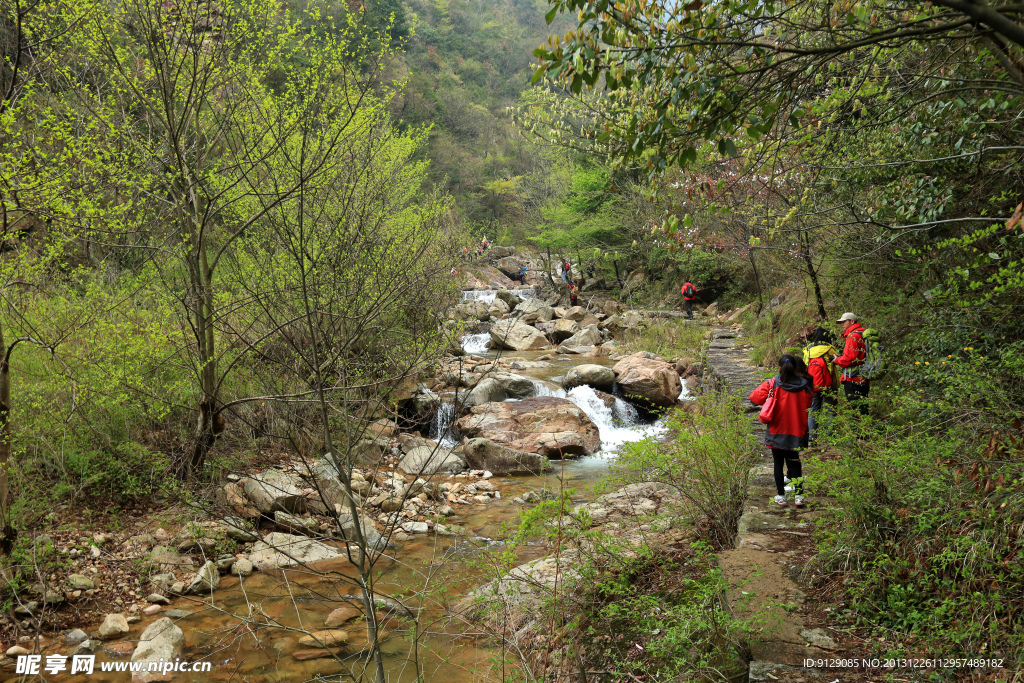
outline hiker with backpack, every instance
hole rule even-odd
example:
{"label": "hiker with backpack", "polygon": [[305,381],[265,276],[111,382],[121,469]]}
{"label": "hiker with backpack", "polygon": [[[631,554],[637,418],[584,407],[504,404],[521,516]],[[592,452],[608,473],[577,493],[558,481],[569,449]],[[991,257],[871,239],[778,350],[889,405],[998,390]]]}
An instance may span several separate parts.
{"label": "hiker with backpack", "polygon": [[837,395],[840,382],[838,369],[832,360],[840,352],[833,346],[834,338],[830,332],[818,326],[814,331],[810,343],[804,350],[804,360],[813,384],[813,397],[808,416],[808,445],[813,446],[816,436],[825,431],[825,427],[816,431],[816,427],[822,427],[822,410],[825,410],[824,420],[829,420],[834,417],[838,399]]}
{"label": "hiker with backpack", "polygon": [[813,381],[801,359],[787,353],[780,358],[778,374],[755,389],[749,397],[751,402],[762,407],[759,420],[766,424],[767,432],[764,442],[772,451],[774,463],[774,479],[777,491],[774,501],[779,507],[787,507],[784,471],[784,464],[789,480],[794,481],[795,507],[803,507],[802,465],[799,450],[807,446],[808,410],[812,402]]}
{"label": "hiker with backpack", "polygon": [[578,305],[577,289],[576,285],[570,282],[569,285],[569,291],[570,305],[574,307]]}
{"label": "hiker with backpack", "polygon": [[697,291],[694,285],[688,280],[687,280],[681,288],[681,294],[684,296],[685,310],[688,320],[693,320],[692,307],[695,300]]}
{"label": "hiker with backpack", "polygon": [[564,283],[571,282],[571,265],[568,260],[564,260],[562,266],[562,282]]}
{"label": "hiker with backpack", "polygon": [[846,399],[863,415],[867,416],[869,407],[867,402],[871,379],[880,377],[884,369],[878,332],[871,330],[867,330],[859,324],[857,316],[851,312],[846,312],[837,322],[841,327],[842,335],[845,340],[843,351],[835,360],[835,364],[844,370],[840,379]]}

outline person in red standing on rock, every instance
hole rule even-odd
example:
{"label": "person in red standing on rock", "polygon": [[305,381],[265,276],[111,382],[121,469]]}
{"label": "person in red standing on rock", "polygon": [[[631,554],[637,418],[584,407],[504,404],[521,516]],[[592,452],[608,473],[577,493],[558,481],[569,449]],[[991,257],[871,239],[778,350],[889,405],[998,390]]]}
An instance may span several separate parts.
{"label": "person in red standing on rock", "polygon": [[692,320],[693,318],[692,309],[693,303],[696,299],[697,289],[688,279],[681,288],[681,293],[684,298],[686,315],[688,319]]}
{"label": "person in red standing on rock", "polygon": [[869,407],[866,400],[868,396],[870,385],[868,380],[860,376],[859,369],[865,361],[867,354],[867,350],[863,335],[865,330],[859,323],[856,314],[846,311],[836,323],[840,325],[841,335],[845,340],[842,354],[835,358],[835,364],[844,370],[840,379],[846,400],[863,415],[867,415]]}
{"label": "person in red standing on rock", "polygon": [[756,405],[763,405],[768,399],[770,394],[774,396],[775,405],[771,421],[767,425],[767,433],[764,444],[772,450],[774,465],[774,478],[777,490],[774,502],[781,507],[787,507],[783,467],[784,463],[789,479],[794,482],[796,507],[804,507],[801,463],[799,450],[807,446],[807,413],[813,399],[813,382],[800,358],[787,354],[779,359],[779,373],[771,379],[764,382],[751,393],[750,401]]}
{"label": "person in red standing on rock", "polygon": [[570,282],[569,285],[569,291],[570,305],[574,307],[578,305],[577,288],[575,284]]}

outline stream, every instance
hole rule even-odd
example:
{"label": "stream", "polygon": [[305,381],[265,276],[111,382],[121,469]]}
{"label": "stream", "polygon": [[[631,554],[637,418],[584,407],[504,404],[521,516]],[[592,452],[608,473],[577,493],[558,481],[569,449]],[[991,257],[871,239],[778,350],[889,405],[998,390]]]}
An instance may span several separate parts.
{"label": "stream", "polygon": [[[595,498],[588,486],[604,478],[621,445],[668,432],[662,422],[644,423],[635,407],[618,397],[610,408],[589,386],[579,386],[567,392],[559,385],[569,369],[584,362],[612,366],[608,357],[556,356],[548,361],[551,365],[515,371],[533,380],[539,395],[565,397],[581,408],[599,428],[602,449],[591,455],[553,462],[555,473],[543,476],[492,478],[500,488],[501,498],[486,505],[460,506],[453,521],[465,531],[462,537],[423,535],[399,543],[390,558],[381,560],[376,571],[377,590],[385,594],[410,597],[410,604],[424,606],[418,662],[413,663],[407,624],[385,623],[385,631],[392,635],[383,646],[388,681],[441,681],[454,683],[501,680],[490,671],[496,652],[477,639],[465,637],[457,624],[445,625],[445,607],[492,577],[483,572],[484,563],[468,564],[486,557],[487,549],[500,549],[524,507],[512,499],[529,490],[575,488],[574,500],[582,502]],[[356,574],[345,558],[318,564],[316,574],[296,568],[283,571],[257,572],[243,580],[231,575],[222,577],[220,588],[205,603],[196,598],[176,598],[168,609],[181,610],[144,618],[139,631],[160,616],[172,616],[186,635],[184,659],[212,661],[212,670],[197,677],[179,673],[174,680],[233,681],[303,681],[319,676],[340,676],[335,680],[352,680],[364,663],[358,652],[366,637],[360,621],[346,627],[351,639],[343,652],[353,652],[352,659],[340,662],[329,657],[301,661],[292,655],[311,646],[298,643],[303,634],[289,629],[319,629],[331,610],[359,600],[355,585],[344,577]],[[457,416],[451,403],[444,404],[435,416],[429,436],[450,448],[462,439],[451,427]],[[467,352],[491,359],[500,355],[485,348],[487,335],[467,335],[462,342]],[[516,555],[521,563],[544,556],[547,550],[539,544],[520,548]],[[127,673],[101,673],[97,664],[96,673],[89,677],[73,676],[71,680],[126,681]],[[501,352],[530,362],[550,351]],[[446,590],[447,599],[414,597],[422,591],[429,594],[439,588]],[[97,661],[126,660],[98,652]],[[364,671],[365,680],[373,680],[372,671]]]}

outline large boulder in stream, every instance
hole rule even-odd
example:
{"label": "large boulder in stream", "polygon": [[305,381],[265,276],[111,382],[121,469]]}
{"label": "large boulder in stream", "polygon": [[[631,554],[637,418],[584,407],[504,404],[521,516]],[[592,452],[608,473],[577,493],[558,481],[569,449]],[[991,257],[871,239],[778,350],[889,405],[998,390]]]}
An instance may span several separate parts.
{"label": "large boulder in stream", "polygon": [[551,320],[554,316],[554,312],[552,307],[544,301],[537,298],[524,300],[516,306],[513,314],[519,321],[527,324],[531,324],[535,322],[546,322]]}
{"label": "large boulder in stream", "polygon": [[531,397],[536,394],[536,386],[532,380],[526,377],[513,373],[500,371],[491,373],[487,377],[499,383],[504,390],[507,398],[511,398],[522,399]]}
{"label": "large boulder in stream", "polygon": [[519,475],[537,475],[553,470],[546,456],[535,453],[529,453],[505,447],[487,438],[475,438],[469,440],[464,447],[464,454],[470,467],[474,469],[489,471],[496,476]]}
{"label": "large boulder in stream", "polygon": [[579,332],[581,328],[577,322],[571,319],[563,318],[554,323],[552,331],[548,334],[557,342],[561,342],[571,337]]}
{"label": "large boulder in stream", "polygon": [[495,324],[490,331],[491,340],[496,347],[518,351],[532,350],[544,348],[549,345],[547,339],[543,333],[530,325],[510,319]]}
{"label": "large boulder in stream", "polygon": [[596,324],[585,327],[563,341],[561,345],[570,348],[585,346],[596,346],[604,340]]}
{"label": "large boulder in stream", "polygon": [[504,301],[508,306],[510,310],[520,304],[522,300],[519,295],[512,291],[504,289],[496,291],[495,298]]}
{"label": "large boulder in stream", "polygon": [[578,386],[585,385],[600,389],[611,388],[615,380],[615,374],[612,369],[606,366],[594,364],[583,364],[573,368],[568,372],[563,380],[562,385],[566,390]]}
{"label": "large boulder in stream", "polygon": [[530,398],[514,403],[490,403],[472,408],[471,413],[459,419],[455,426],[468,438],[482,437],[512,449],[552,457],[561,457],[575,455],[589,455],[600,449],[601,442],[598,428],[580,408],[567,399],[546,396]]}
{"label": "large boulder in stream", "polygon": [[682,390],[682,385],[673,365],[658,359],[648,352],[639,352],[619,360],[613,368],[617,380],[626,396],[639,397],[656,406],[667,407],[676,404]]}
{"label": "large boulder in stream", "polygon": [[486,377],[478,382],[474,388],[468,392],[462,402],[462,408],[467,410],[473,407],[485,404],[491,402],[497,402],[504,401],[506,397],[506,393],[504,388],[499,382],[492,378]]}
{"label": "large boulder in stream", "polygon": [[398,467],[407,474],[419,476],[430,476],[439,472],[452,473],[459,473],[466,469],[465,462],[456,454],[439,446],[434,448],[424,447],[414,448],[404,455],[398,463]]}
{"label": "large boulder in stream", "polygon": [[336,548],[306,537],[276,532],[267,535],[264,539],[254,544],[249,559],[257,570],[264,571],[278,568],[296,566],[300,564],[306,565],[310,563],[341,557],[342,553]]}
{"label": "large boulder in stream", "polygon": [[131,661],[144,663],[141,672],[133,674],[132,680],[142,682],[164,678],[157,672],[147,672],[150,663],[171,662],[180,657],[185,645],[185,638],[182,630],[169,617],[163,617],[150,624],[142,633],[139,639],[139,643],[132,654]]}

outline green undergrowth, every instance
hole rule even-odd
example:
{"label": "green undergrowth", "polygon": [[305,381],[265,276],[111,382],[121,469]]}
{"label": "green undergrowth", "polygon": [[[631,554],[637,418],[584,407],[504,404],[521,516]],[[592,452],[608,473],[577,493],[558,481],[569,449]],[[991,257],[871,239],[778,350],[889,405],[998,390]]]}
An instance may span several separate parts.
{"label": "green undergrowth", "polygon": [[[881,330],[888,370],[886,377],[872,381],[869,416],[861,417],[840,397],[840,411],[821,451],[807,455],[806,479],[810,492],[832,498],[815,536],[819,554],[811,566],[839,589],[837,614],[874,643],[873,649],[883,656],[999,657],[1012,670],[1024,661],[1024,407],[1024,347],[1009,317],[983,323],[976,310],[945,305],[926,308],[896,296],[868,293],[852,304],[838,304],[837,311],[857,310],[866,326]],[[799,301],[746,323],[756,358],[769,364],[792,345],[791,338],[810,318],[802,318]]]}
{"label": "green undergrowth", "polygon": [[688,358],[695,362],[701,362],[706,354],[708,331],[704,326],[693,323],[687,323],[681,320],[652,318],[646,320],[639,329],[626,332],[622,340],[622,352],[629,354],[639,351],[649,351],[665,359],[680,358]]}

